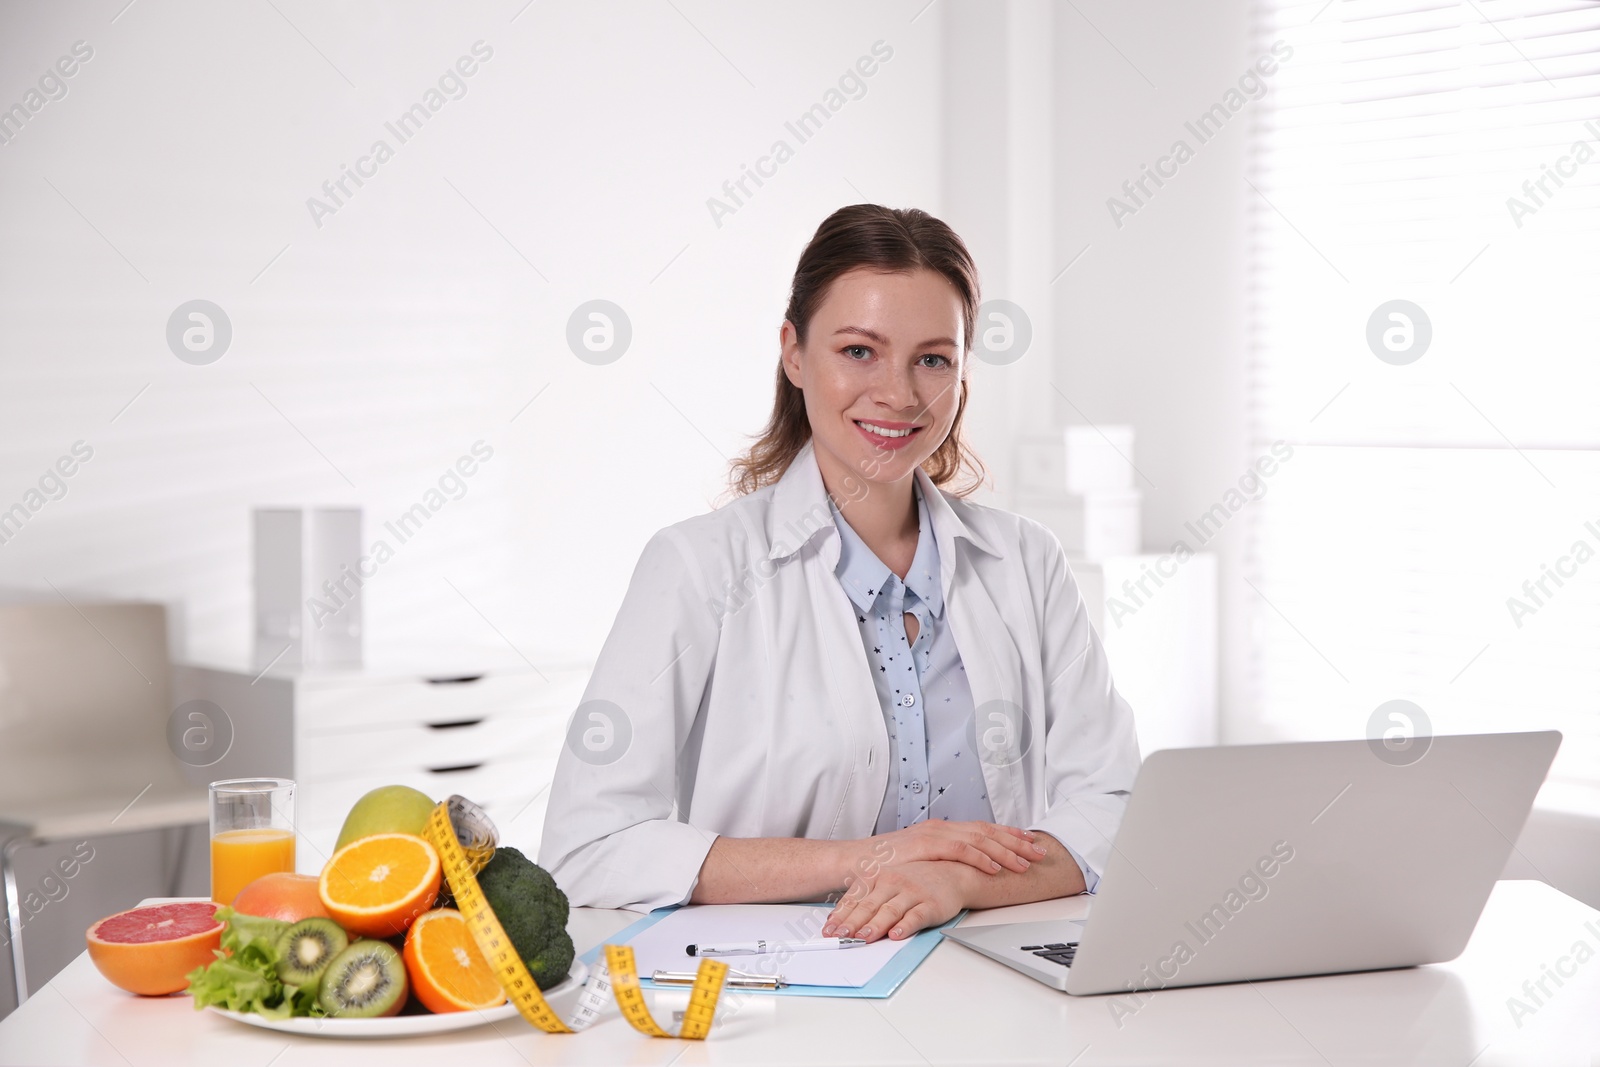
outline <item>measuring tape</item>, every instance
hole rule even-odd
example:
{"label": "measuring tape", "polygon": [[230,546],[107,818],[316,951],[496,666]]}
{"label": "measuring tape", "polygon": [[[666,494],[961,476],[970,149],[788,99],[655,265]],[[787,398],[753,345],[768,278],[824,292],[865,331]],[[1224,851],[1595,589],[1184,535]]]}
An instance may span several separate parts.
{"label": "measuring tape", "polygon": [[650,1036],[703,1040],[709,1031],[729,967],[718,960],[702,959],[679,1033],[670,1032],[655,1021],[645,1004],[631,946],[607,944],[596,969],[584,983],[575,1009],[565,1021],[550,1007],[482,893],[476,877],[493,856],[497,838],[495,828],[480,807],[458,795],[438,804],[430,815],[424,835],[440,855],[445,880],[480,949],[509,1000],[529,1023],[548,1033],[579,1033],[599,1017],[609,997],[613,998],[633,1028]]}
{"label": "measuring tape", "polygon": [[700,1040],[708,1035],[728,969],[727,964],[707,958],[702,961],[692,988],[689,1005],[684,1014],[679,1033],[674,1035],[657,1024],[646,1007],[639,982],[632,947],[625,945],[605,945],[604,950],[605,968],[609,969],[611,989],[623,1015],[635,1029],[654,1037],[677,1037]]}

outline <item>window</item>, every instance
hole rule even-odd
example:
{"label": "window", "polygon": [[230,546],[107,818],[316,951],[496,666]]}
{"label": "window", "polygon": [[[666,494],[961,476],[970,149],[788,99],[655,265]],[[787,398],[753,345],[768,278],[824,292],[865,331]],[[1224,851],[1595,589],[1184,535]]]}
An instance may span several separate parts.
{"label": "window", "polygon": [[1254,118],[1250,144],[1249,405],[1255,453],[1282,439],[1295,450],[1250,513],[1252,673],[1258,721],[1283,737],[1363,736],[1378,705],[1400,698],[1420,706],[1433,733],[1556,727],[1566,735],[1552,777],[1600,783],[1600,3],[1577,0],[1266,0],[1256,12],[1251,59],[1291,47]]}

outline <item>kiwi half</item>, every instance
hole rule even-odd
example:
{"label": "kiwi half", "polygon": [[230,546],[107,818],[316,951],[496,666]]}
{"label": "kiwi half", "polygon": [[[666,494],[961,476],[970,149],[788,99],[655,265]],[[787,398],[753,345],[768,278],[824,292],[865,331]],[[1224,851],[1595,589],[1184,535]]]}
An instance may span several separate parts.
{"label": "kiwi half", "polygon": [[287,984],[302,986],[314,984],[321,976],[333,959],[348,946],[349,940],[346,932],[330,919],[322,917],[310,917],[292,925],[280,937],[277,944],[277,972],[280,980]]}
{"label": "kiwi half", "polygon": [[409,992],[406,971],[400,952],[385,941],[362,939],[351,943],[333,958],[322,975],[318,1001],[323,1010],[333,1017],[370,1018],[397,1014],[405,1004]]}

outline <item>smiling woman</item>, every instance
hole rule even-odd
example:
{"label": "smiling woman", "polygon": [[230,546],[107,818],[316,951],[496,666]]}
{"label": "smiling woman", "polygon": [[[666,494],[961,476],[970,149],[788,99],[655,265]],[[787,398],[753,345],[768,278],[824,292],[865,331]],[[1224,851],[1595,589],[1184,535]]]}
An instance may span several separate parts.
{"label": "smiling woman", "polygon": [[802,901],[843,894],[821,934],[902,939],[967,907],[994,906],[1094,890],[1139,762],[1131,713],[1117,690],[1058,541],[1037,522],[964,500],[984,476],[961,432],[979,287],[976,268],[959,236],[926,212],[855,204],[826,219],[800,258],[780,336],[775,399],[768,425],[730,471],[734,501],[658,532],[646,546],[577,714],[602,704],[624,742],[600,754],[568,741],[552,789],[540,859],[576,905],[643,908],[685,903]]}
{"label": "smiling woman", "polygon": [[[921,211],[894,212],[869,204],[839,210],[821,225],[797,268],[779,342],[783,354],[777,369],[775,405],[766,427],[746,455],[734,463],[734,487],[744,495],[778,479],[814,432],[798,355],[816,328],[829,332],[820,344],[851,352],[862,363],[888,340],[870,324],[901,305],[913,310],[931,332],[923,345],[943,361],[929,369],[941,371],[938,387],[929,397],[939,399],[941,413],[953,407],[938,434],[923,433],[914,467],[926,462],[933,483],[943,486],[965,467],[970,477],[958,495],[968,494],[984,479],[983,465],[962,440],[961,422],[966,403],[966,361],[977,316],[979,285],[976,269],[959,237],[941,222]],[[806,363],[820,378],[813,385],[821,392],[825,368]],[[828,302],[829,322],[812,321]],[[884,435],[865,434],[870,443],[887,443]],[[895,340],[916,347],[914,338],[906,335]],[[888,412],[872,412],[879,417],[894,420]],[[825,433],[837,420],[824,419]],[[904,425],[878,428],[904,431]]]}

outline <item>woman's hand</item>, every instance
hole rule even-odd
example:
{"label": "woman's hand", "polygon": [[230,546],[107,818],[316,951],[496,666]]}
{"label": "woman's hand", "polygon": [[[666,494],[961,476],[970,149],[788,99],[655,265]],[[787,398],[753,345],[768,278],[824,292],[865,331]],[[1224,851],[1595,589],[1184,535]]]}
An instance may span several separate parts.
{"label": "woman's hand", "polygon": [[895,940],[905,939],[923,928],[940,924],[954,917],[965,905],[971,882],[977,877],[968,865],[937,860],[905,863],[882,867],[875,874],[854,880],[844,898],[838,902],[821,930],[821,936],[856,937],[873,942],[885,936]]}
{"label": "woman's hand", "polygon": [[880,867],[927,861],[955,861],[987,874],[1007,870],[1022,874],[1036,860],[1045,855],[1045,851],[1036,841],[1033,832],[982,821],[954,822],[932,818],[908,827],[869,838],[862,842],[864,853],[857,858],[851,875],[867,875]]}
{"label": "woman's hand", "polygon": [[992,908],[1084,892],[1084,875],[1078,863],[1060,842],[1049,833],[1039,833],[1035,842],[1044,846],[1044,856],[1025,873],[979,871],[965,863],[940,860],[888,863],[863,870],[846,881],[846,895],[834,907],[823,927],[821,936],[855,936],[871,941],[886,936],[899,941],[924,928],[945,922],[964,908]]}

